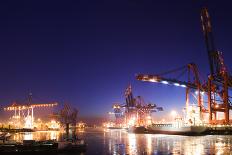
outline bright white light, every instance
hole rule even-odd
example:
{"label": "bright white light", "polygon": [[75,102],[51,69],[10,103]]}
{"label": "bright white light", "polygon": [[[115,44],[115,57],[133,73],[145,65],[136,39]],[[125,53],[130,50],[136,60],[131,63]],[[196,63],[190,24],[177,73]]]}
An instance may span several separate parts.
{"label": "bright white light", "polygon": [[201,93],[200,91],[201,95],[204,95],[205,92],[202,91]]}
{"label": "bright white light", "polygon": [[147,116],[147,119],[151,119],[151,116]]}
{"label": "bright white light", "polygon": [[171,113],[171,114],[174,118],[177,114],[177,113],[174,109]]}
{"label": "bright white light", "polygon": [[165,84],[169,84],[168,83],[167,81],[161,81],[161,83]]}
{"label": "bright white light", "polygon": [[180,86],[180,84],[178,83],[174,83],[175,86]]}
{"label": "bright white light", "polygon": [[53,129],[59,129],[60,125],[59,127],[59,123],[54,120],[51,120],[50,124],[50,128]]}
{"label": "bright white light", "polygon": [[133,117],[129,120],[128,124],[131,126],[134,126],[136,122],[136,118],[134,117]]}
{"label": "bright white light", "polygon": [[157,80],[153,78],[153,79],[148,80],[151,82],[157,82]]}
{"label": "bright white light", "polygon": [[186,85],[183,84],[179,86],[182,86],[180,87],[186,88]]}
{"label": "bright white light", "polygon": [[195,91],[195,94],[198,95],[198,91]]}
{"label": "bright white light", "polygon": [[24,127],[27,128],[32,129],[32,120],[31,116],[27,116],[25,119],[25,123]]}

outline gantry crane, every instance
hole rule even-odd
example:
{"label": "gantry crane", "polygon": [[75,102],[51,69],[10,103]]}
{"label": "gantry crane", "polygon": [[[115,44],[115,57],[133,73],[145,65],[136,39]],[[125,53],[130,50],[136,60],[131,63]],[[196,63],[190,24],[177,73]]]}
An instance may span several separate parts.
{"label": "gantry crane", "polygon": [[[209,112],[209,123],[212,124],[230,124],[229,112],[232,108],[232,104],[231,103],[229,93],[228,95],[229,90],[232,86],[232,77],[229,73],[224,63],[224,59],[223,58],[222,53],[216,50],[213,37],[212,30],[211,22],[207,8],[203,8],[201,12],[201,18],[202,24],[208,56],[210,69],[210,74],[208,77],[207,82],[201,84],[199,77],[199,73],[196,65],[192,63],[187,65],[188,71],[188,80],[184,81],[173,78],[167,78],[161,74],[155,75],[150,75],[140,74],[136,76],[137,80],[152,82],[156,82],[166,84],[172,84],[176,86],[180,86],[186,88],[186,109],[188,108],[190,89],[194,89],[198,91],[198,105],[200,109],[200,113],[205,112]],[[207,92],[208,102],[208,108],[206,109],[203,105],[201,94],[201,90],[203,92]],[[216,115],[217,117],[217,112],[224,112],[224,118],[223,122],[218,121]],[[181,68],[174,70],[165,73],[169,73],[173,72],[183,69]],[[191,71],[193,74],[192,82],[190,79],[190,75]]]}
{"label": "gantry crane", "polygon": [[[190,94],[191,95],[193,95],[191,91],[192,90],[194,90],[194,92],[197,92],[197,97],[194,93],[194,97],[196,98],[198,105],[198,106],[200,109],[200,117],[202,116],[202,112],[206,112],[206,109],[203,104],[202,99],[202,92],[206,91],[206,87],[203,87],[200,80],[200,77],[197,66],[193,63],[189,63],[191,64],[188,64],[179,68],[171,70],[167,72],[156,75],[154,75],[140,74],[136,75],[136,79],[141,81],[154,82],[159,83],[172,85],[181,87],[186,88],[186,111],[188,111]],[[187,78],[184,79],[186,80],[180,80],[176,78],[170,78],[164,77],[168,74],[170,74],[180,72],[181,70],[181,76],[185,73],[187,72]]]}
{"label": "gantry crane", "polygon": [[[210,17],[207,8],[203,8],[201,12],[201,19],[204,36],[208,55],[210,70],[210,74],[208,77],[208,102],[209,118],[209,122],[212,123],[220,123],[218,122],[217,121],[217,112],[223,112],[224,114],[224,120],[223,124],[228,124],[230,123],[229,112],[232,107],[231,103],[229,98],[228,89],[232,87],[232,78],[227,69],[224,63],[224,60],[221,52],[218,51],[215,46],[214,41],[212,30],[212,27]],[[214,117],[213,119],[213,115],[214,113]]]}
{"label": "gantry crane", "polygon": [[148,118],[151,123],[151,113],[160,111],[164,111],[162,107],[159,107],[155,104],[150,104],[152,103],[146,104],[145,102],[141,96],[133,97],[132,88],[130,84],[126,89],[125,92],[125,97],[126,103],[124,104],[118,104],[118,103],[113,105],[114,113],[110,113],[110,114],[114,114],[116,118],[116,123],[119,123],[119,121],[121,125],[123,121],[124,121],[126,125],[133,125],[144,126],[148,124],[147,121]]}
{"label": "gantry crane", "polygon": [[124,106],[119,104],[120,103],[117,103],[113,105],[113,108],[114,112],[109,114],[114,114],[115,118],[115,123],[118,125],[123,124],[124,119],[123,115],[124,117],[124,113],[122,109]]}
{"label": "gantry crane", "polygon": [[34,109],[36,108],[40,108],[51,107],[51,108],[58,105],[58,103],[57,102],[43,103],[33,103],[32,100],[32,93],[29,93],[28,99],[27,103],[19,104],[21,103],[14,102],[10,105],[4,108],[4,111],[14,111],[14,113],[13,117],[16,121],[14,125],[16,125],[21,128],[22,126],[21,121],[25,122],[23,127],[26,128],[33,128],[34,126]]}

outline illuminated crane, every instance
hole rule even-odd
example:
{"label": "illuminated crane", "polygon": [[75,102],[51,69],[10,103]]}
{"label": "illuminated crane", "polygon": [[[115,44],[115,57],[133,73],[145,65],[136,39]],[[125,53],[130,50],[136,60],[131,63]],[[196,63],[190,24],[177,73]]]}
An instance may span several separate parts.
{"label": "illuminated crane", "polygon": [[115,123],[116,125],[120,125],[123,124],[124,118],[124,113],[122,107],[123,109],[123,105],[121,105],[117,103],[113,105],[113,108],[114,112],[112,113],[113,112],[109,112],[109,114],[113,114],[115,117]]}
{"label": "illuminated crane", "polygon": [[28,128],[32,129],[34,126],[34,108],[40,108],[51,107],[51,108],[58,105],[58,103],[57,102],[45,103],[32,103],[32,95],[31,93],[29,94],[28,103],[24,104],[20,104],[16,102],[13,102],[11,105],[4,108],[5,111],[14,111],[14,114],[12,118],[15,120],[15,125],[19,128],[23,127],[21,123],[25,124],[23,126],[24,128]]}
{"label": "illuminated crane", "polygon": [[[223,124],[229,124],[230,120],[229,116],[229,112],[232,107],[231,103],[229,99],[228,91],[229,87],[232,87],[232,78],[227,69],[224,63],[224,59],[223,58],[222,53],[217,50],[216,50],[213,37],[212,28],[210,17],[207,8],[203,8],[201,12],[201,19],[204,36],[208,55],[210,70],[210,74],[208,77],[208,100],[209,118],[209,122],[212,123],[218,123],[217,120],[216,115],[217,117],[217,112],[223,112],[224,114],[224,120]],[[214,119],[213,117],[214,114]]]}
{"label": "illuminated crane", "polygon": [[151,113],[161,111],[163,111],[163,108],[161,107],[156,106],[156,104],[150,104],[152,103],[146,104],[145,102],[141,96],[133,97],[131,84],[126,88],[125,93],[126,104],[114,104],[113,107],[114,111],[113,113],[111,112],[108,114],[114,114],[116,119],[116,124],[123,124],[123,121],[126,126],[135,126],[133,125],[141,126],[145,126],[151,123],[152,122],[151,117]]}
{"label": "illuminated crane", "polygon": [[[212,32],[212,28],[209,14],[207,9],[203,8],[201,12],[201,18],[203,31],[208,55],[210,70],[210,74],[206,83],[201,84],[199,78],[198,71],[196,65],[192,64],[188,64],[188,73],[193,72],[193,77],[191,82],[189,74],[188,76],[188,80],[185,81],[179,80],[176,78],[168,78],[160,74],[156,75],[148,75],[140,74],[136,76],[137,79],[142,81],[155,82],[166,84],[170,84],[186,88],[186,109],[188,108],[190,89],[197,90],[198,97],[198,105],[200,109],[200,113],[205,112],[209,112],[209,124],[229,124],[230,122],[229,113],[232,108],[232,104],[230,100],[229,90],[232,86],[232,77],[229,73],[225,65],[222,53],[216,50],[215,46]],[[201,92],[207,92],[208,102],[208,109],[204,108],[201,95]],[[217,112],[224,112],[224,120],[221,121],[217,119]],[[181,68],[175,70],[167,72],[166,73],[174,72],[183,69]]]}
{"label": "illuminated crane", "polygon": [[[186,88],[186,108],[187,116],[189,113],[189,109],[190,95],[192,95],[197,102],[197,104],[199,108],[199,121],[201,120],[202,116],[202,112],[206,112],[207,111],[203,104],[202,99],[202,93],[206,91],[206,88],[202,86],[201,82],[199,77],[200,77],[197,66],[195,64],[191,63],[189,64],[184,66],[173,70],[167,71],[167,72],[156,75],[154,75],[140,74],[136,75],[136,79],[142,81],[159,83],[169,85]],[[181,73],[178,77],[183,76],[187,71],[187,78],[184,79],[186,80],[180,80],[176,78],[172,78],[164,77],[169,74],[176,73],[178,72],[182,72]],[[198,93],[192,93],[192,90]]]}

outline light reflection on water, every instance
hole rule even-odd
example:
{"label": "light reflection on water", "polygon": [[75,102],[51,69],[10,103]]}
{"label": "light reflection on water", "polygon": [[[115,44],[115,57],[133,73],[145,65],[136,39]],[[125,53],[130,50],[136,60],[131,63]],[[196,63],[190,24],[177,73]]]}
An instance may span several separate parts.
{"label": "light reflection on water", "polygon": [[[91,129],[84,131],[78,133],[79,137],[85,139],[88,144],[87,151],[85,154],[93,155],[91,154],[111,154],[115,155],[120,154],[139,155],[143,154],[145,155],[172,154],[176,155],[179,154],[194,155],[209,154],[226,155],[224,154],[232,155],[232,136],[221,136],[217,135],[199,136],[186,136],[166,135],[144,134],[136,134],[128,133],[123,130],[100,130]],[[62,139],[62,134],[56,131],[52,131],[48,132],[39,132],[20,134],[15,134],[11,139],[19,141],[25,139],[33,139],[37,140],[54,139],[58,140]]]}
{"label": "light reflection on water", "polygon": [[37,140],[35,141],[44,140],[61,140],[62,136],[62,134],[58,131],[40,131],[36,132],[32,132],[18,133],[14,134],[11,138],[11,140],[17,141],[19,142],[23,140]]}

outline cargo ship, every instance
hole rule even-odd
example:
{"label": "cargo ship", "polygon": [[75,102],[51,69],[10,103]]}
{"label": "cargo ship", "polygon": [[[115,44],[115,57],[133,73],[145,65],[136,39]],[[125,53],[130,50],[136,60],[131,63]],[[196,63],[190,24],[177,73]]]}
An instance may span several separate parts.
{"label": "cargo ship", "polygon": [[205,126],[200,126],[190,125],[176,126],[173,124],[153,124],[147,127],[147,132],[155,134],[164,134],[181,135],[200,135],[204,133],[207,129],[207,127]]}
{"label": "cargo ship", "polygon": [[142,126],[136,127],[130,127],[128,131],[128,132],[135,133],[141,133],[158,134],[162,134],[179,135],[200,135],[205,133],[207,129],[207,127],[203,126],[192,126],[194,125],[188,126],[178,126],[180,127],[175,126],[172,124],[153,124],[146,127]]}
{"label": "cargo ship", "polygon": [[149,133],[146,127],[142,126],[132,126],[130,127],[126,130],[130,133],[135,133],[140,134],[140,133],[144,134],[145,133]]}

